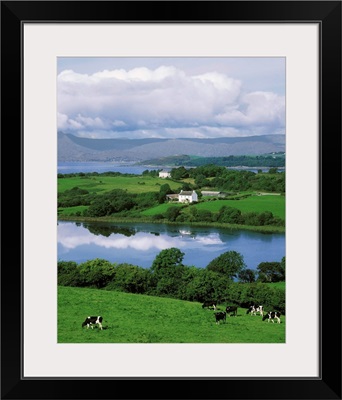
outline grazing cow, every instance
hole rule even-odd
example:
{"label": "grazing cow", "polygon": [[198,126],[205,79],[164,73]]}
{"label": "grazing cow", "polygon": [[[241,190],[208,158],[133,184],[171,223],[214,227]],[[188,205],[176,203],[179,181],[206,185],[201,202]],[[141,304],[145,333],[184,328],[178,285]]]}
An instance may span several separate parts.
{"label": "grazing cow", "polygon": [[237,316],[237,311],[238,307],[236,306],[227,306],[226,308],[226,312],[227,314]]}
{"label": "grazing cow", "polygon": [[250,306],[246,313],[247,314],[251,313],[249,314],[256,316],[258,312],[260,316],[263,316],[264,312],[263,307],[262,305],[257,306],[253,305],[251,306]]}
{"label": "grazing cow", "polygon": [[221,320],[224,322],[226,322],[226,312],[217,312],[216,314],[215,312],[216,324],[219,324]]}
{"label": "grazing cow", "polygon": [[281,313],[277,311],[271,311],[273,312],[269,312],[264,315],[262,320],[264,321],[264,320],[268,319],[268,322],[272,321],[274,323],[275,318],[279,324],[281,322],[280,319]]}
{"label": "grazing cow", "polygon": [[103,317],[101,316],[90,316],[85,319],[85,320],[82,324],[82,328],[85,326],[87,326],[87,330],[90,326],[92,329],[97,325],[101,330],[103,329],[102,325]]}
{"label": "grazing cow", "polygon": [[216,305],[216,301],[210,300],[209,301],[205,301],[202,305],[202,308],[208,308],[212,307],[215,311],[217,309]]}

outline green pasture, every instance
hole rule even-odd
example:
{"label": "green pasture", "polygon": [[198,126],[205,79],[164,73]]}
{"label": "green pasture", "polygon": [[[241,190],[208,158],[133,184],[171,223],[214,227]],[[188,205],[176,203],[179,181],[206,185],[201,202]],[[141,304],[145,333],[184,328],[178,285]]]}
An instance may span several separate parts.
{"label": "green pasture", "polygon": [[[220,208],[224,206],[233,207],[239,209],[242,213],[253,212],[260,213],[264,211],[269,211],[273,213],[273,215],[285,219],[285,197],[272,195],[256,196],[257,195],[238,200],[216,200],[210,199],[196,204],[188,205],[184,208],[184,212],[189,211],[193,207],[202,210],[208,210],[214,213],[219,212]],[[181,206],[183,205],[175,202],[168,203],[165,203],[151,208],[140,213],[145,216],[151,216],[165,213],[168,208],[172,206]]]}
{"label": "green pasture", "polygon": [[180,184],[172,181],[156,177],[146,176],[127,176],[124,175],[120,176],[92,176],[76,177],[58,178],[58,194],[76,187],[87,190],[91,193],[104,193],[116,189],[126,190],[131,193],[155,192],[159,192],[161,185],[168,183],[172,190],[179,188]]}
{"label": "green pasture", "polygon": [[[280,324],[263,321],[260,316],[252,316],[246,313],[246,309],[239,308],[237,317],[227,317],[226,323],[216,324],[213,310],[203,309],[201,303],[149,296],[96,289],[66,287],[58,286],[58,343],[285,343],[285,334],[286,318],[282,315]],[[81,325],[87,316],[102,314],[104,330],[82,328]],[[226,305],[222,304],[218,307],[223,311]]]}
{"label": "green pasture", "polygon": [[199,209],[208,210],[214,213],[218,212],[222,206],[233,207],[239,209],[242,213],[253,212],[262,213],[260,212],[268,211],[272,212],[274,216],[281,217],[279,218],[285,219],[285,196],[277,195],[263,195],[261,196],[253,195],[244,199],[236,200],[225,200],[223,199],[211,201],[210,200],[196,204],[195,207]]}

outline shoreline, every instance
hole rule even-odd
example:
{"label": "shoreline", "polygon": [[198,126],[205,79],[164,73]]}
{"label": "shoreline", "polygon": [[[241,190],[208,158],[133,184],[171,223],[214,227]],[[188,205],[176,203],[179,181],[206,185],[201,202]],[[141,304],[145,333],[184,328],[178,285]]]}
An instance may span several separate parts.
{"label": "shoreline", "polygon": [[285,234],[285,227],[271,226],[253,226],[221,223],[221,224],[213,222],[182,222],[184,223],[159,220],[155,221],[147,218],[123,218],[103,217],[99,218],[89,217],[65,216],[59,217],[58,215],[57,220],[57,224],[59,220],[60,221],[83,222],[95,222],[118,223],[131,223],[154,224],[159,224],[179,226],[184,226],[211,227],[223,229],[236,230],[243,230],[256,232],[260,233],[271,234]]}

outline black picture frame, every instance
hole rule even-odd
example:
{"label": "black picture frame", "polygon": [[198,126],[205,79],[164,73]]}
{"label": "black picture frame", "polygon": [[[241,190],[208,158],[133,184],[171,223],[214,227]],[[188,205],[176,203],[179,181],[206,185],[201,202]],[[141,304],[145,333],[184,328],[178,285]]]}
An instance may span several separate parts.
{"label": "black picture frame", "polygon": [[[1,399],[176,399],[184,398],[193,399],[341,399],[341,244],[340,229],[341,215],[341,1],[131,1],[1,1],[1,82],[2,86],[1,123],[1,145],[3,160],[1,164],[2,208],[1,300]],[[50,22],[66,21],[75,22],[191,22],[307,22],[317,21],[320,25],[320,173],[320,295],[320,378],[202,378],[144,378],[112,378],[56,379],[44,378],[22,379],[22,284],[21,274],[23,261],[22,252],[23,233],[22,91],[22,42],[21,29],[23,21]],[[15,177],[5,167],[8,160],[18,166]],[[19,235],[18,230],[8,230],[8,223],[13,224],[14,218],[18,220]],[[299,309],[303,311],[312,305],[300,304]],[[305,329],[305,314],[303,324],[297,329]],[[91,360],[97,362],[96,355],[90,355]]]}

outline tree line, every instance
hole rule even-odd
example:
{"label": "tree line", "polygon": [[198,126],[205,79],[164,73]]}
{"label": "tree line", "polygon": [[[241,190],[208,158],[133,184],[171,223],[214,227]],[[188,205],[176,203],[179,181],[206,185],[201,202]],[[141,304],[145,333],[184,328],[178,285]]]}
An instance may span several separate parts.
{"label": "tree line", "polygon": [[247,170],[237,171],[228,169],[225,167],[212,164],[208,164],[194,168],[186,168],[183,166],[172,168],[170,172],[172,180],[180,180],[193,177],[194,181],[193,189],[198,189],[203,187],[214,188],[220,191],[270,191],[282,193],[285,193],[285,172],[278,172],[278,168],[270,168],[268,172],[262,172],[261,170],[257,173]]}
{"label": "tree line", "polygon": [[168,248],[160,252],[155,258],[150,268],[146,269],[135,265],[125,263],[117,264],[98,258],[78,264],[72,261],[58,261],[58,284],[64,286],[88,287],[106,290],[113,290],[131,293],[175,298],[183,300],[203,302],[209,299],[214,299],[220,303],[231,303],[243,307],[247,307],[252,304],[259,303],[285,313],[285,291],[276,287],[272,287],[269,283],[285,282],[285,257],[279,262],[261,262],[255,270],[246,268],[242,255],[235,251],[228,251],[215,258],[205,268],[183,265],[184,253],[177,248]]}
{"label": "tree line", "polygon": [[194,158],[187,155],[170,156],[147,160],[139,164],[156,165],[168,165],[192,167],[202,166],[208,164],[229,167],[236,167],[243,166],[252,168],[263,167],[267,167],[271,168],[278,167],[285,167],[285,152],[276,152],[276,153],[252,156],[246,155],[234,155],[218,157],[198,157]]}

